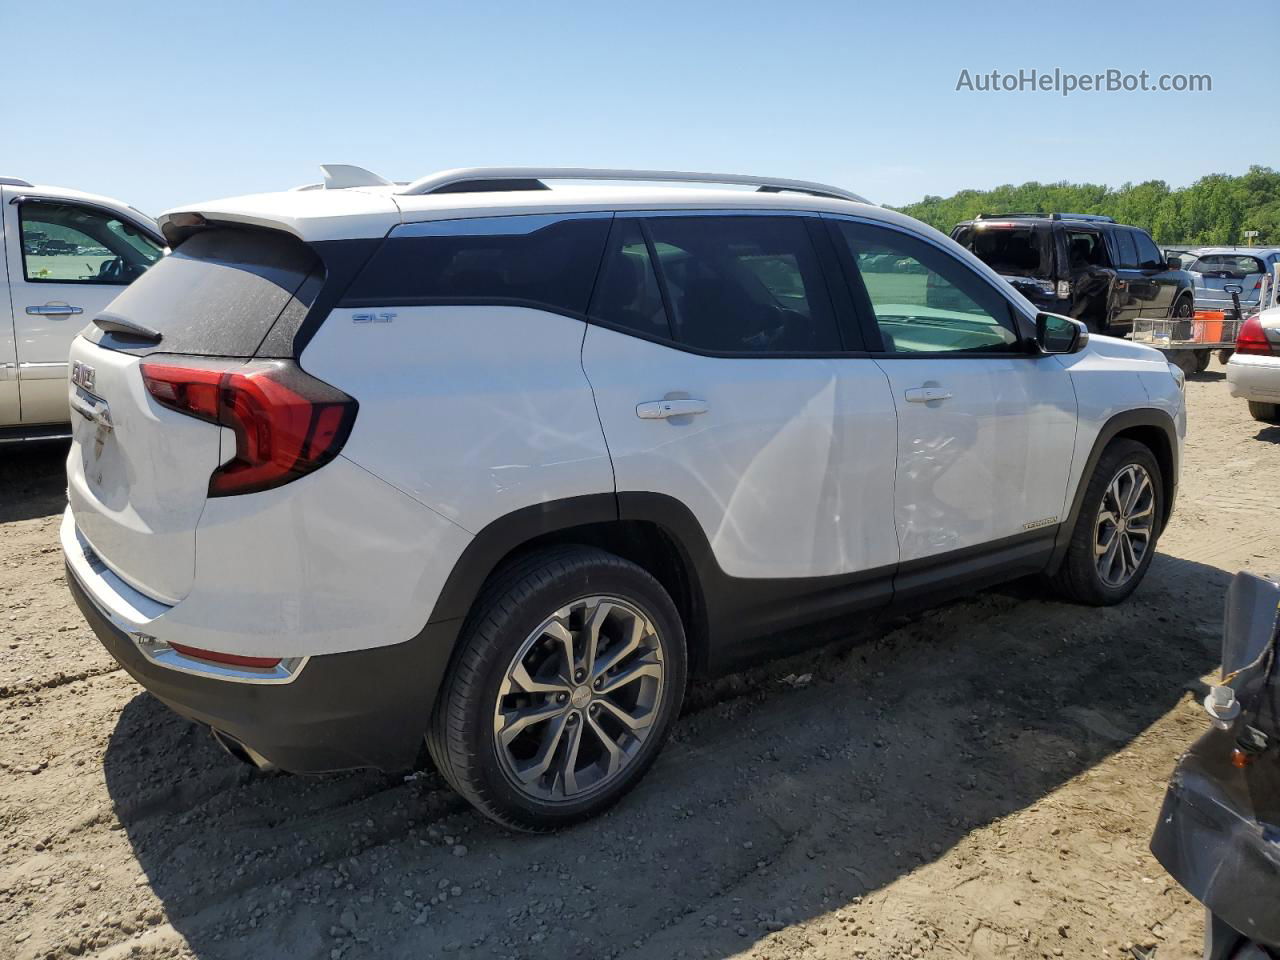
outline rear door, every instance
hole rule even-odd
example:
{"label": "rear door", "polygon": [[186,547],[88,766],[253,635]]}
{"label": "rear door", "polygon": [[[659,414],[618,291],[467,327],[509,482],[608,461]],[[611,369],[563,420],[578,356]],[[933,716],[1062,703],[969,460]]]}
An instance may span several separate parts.
{"label": "rear door", "polygon": [[10,186],[3,191],[6,250],[21,399],[20,421],[25,424],[59,423],[69,419],[66,390],[69,351],[76,334],[126,287],[161,257],[164,249],[148,232],[110,211],[88,204],[37,196]]}
{"label": "rear door", "polygon": [[[930,568],[963,558],[973,570],[1035,558],[1062,518],[1076,426],[1075,394],[1068,374],[1056,358],[1028,351],[1024,332],[1009,300],[988,281],[944,249],[924,239],[881,224],[831,218],[848,259],[845,267],[864,321],[864,334],[890,384],[897,417],[898,444],[893,506],[901,557],[899,586],[908,590],[931,578]],[[949,285],[951,308],[930,307],[925,296],[931,274],[934,286]],[[887,258],[902,266],[891,272],[865,269]]]}
{"label": "rear door", "polygon": [[617,215],[583,347],[583,366],[593,388],[620,492],[661,492],[688,506],[704,532],[720,569],[730,577],[759,581],[818,577],[877,570],[884,574],[884,600],[897,551],[892,515],[894,412],[885,377],[870,359],[846,356],[814,238],[826,243],[818,218],[786,215]]}
{"label": "rear door", "polygon": [[[198,232],[122,293],[105,316],[157,332],[159,342],[144,342],[89,325],[71,346],[72,375],[69,398],[73,411],[73,441],[68,459],[68,496],[78,533],[109,568],[138,590],[161,602],[174,603],[188,593],[194,576],[196,528],[206,502],[211,473],[237,450],[231,430],[163,407],[148,393],[140,370],[144,363],[180,364],[185,357],[226,358],[208,361],[232,370],[252,356],[280,314],[298,301],[295,296],[318,264],[302,242],[271,230],[228,230]],[[62,403],[68,403],[68,386],[62,384]]]}

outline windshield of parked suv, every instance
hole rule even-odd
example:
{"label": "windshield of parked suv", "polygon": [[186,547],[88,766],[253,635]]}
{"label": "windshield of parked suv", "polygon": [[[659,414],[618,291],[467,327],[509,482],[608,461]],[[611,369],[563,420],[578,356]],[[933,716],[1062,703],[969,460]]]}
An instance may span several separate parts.
{"label": "windshield of parked suv", "polygon": [[985,223],[957,232],[955,239],[999,273],[1006,276],[1052,277],[1053,271],[1052,251],[1049,232],[1033,224]]}

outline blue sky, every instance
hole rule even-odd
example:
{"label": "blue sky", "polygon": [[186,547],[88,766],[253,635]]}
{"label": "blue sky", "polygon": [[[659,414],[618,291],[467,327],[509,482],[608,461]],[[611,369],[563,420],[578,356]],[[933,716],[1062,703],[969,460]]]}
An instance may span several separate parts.
{"label": "blue sky", "polygon": [[[956,3],[879,2],[871,10],[853,2],[723,3],[560,3],[222,2],[215,4],[70,2],[26,7],[20,21],[2,0],[0,19],[46,42],[7,42],[0,82],[9,93],[0,123],[0,173],[113,195],[152,213],[191,200],[288,187],[317,179],[320,162],[349,162],[400,180],[463,165],[536,164],[704,169],[814,179],[842,185],[884,204],[1032,179],[1119,183],[1157,178],[1182,186],[1209,172],[1240,173],[1252,163],[1280,166],[1280,132],[1271,69],[1280,40],[1280,11],[1268,4],[1253,6],[1254,22],[1168,3],[985,3],[970,14]],[[1212,74],[1212,93],[967,93],[954,90],[960,73],[1055,68],[1081,73],[1106,70]]]}

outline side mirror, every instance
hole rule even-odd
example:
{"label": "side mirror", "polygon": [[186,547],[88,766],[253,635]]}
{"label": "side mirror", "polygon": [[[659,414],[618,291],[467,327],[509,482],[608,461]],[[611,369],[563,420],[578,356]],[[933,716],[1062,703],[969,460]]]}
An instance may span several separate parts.
{"label": "side mirror", "polygon": [[1167,270],[1181,270],[1183,269],[1181,257],[1177,257],[1171,256],[1167,258],[1165,266]]}
{"label": "side mirror", "polygon": [[1086,324],[1072,318],[1056,314],[1040,312],[1036,318],[1036,343],[1043,354],[1073,354],[1083,349],[1089,343],[1089,332]]}

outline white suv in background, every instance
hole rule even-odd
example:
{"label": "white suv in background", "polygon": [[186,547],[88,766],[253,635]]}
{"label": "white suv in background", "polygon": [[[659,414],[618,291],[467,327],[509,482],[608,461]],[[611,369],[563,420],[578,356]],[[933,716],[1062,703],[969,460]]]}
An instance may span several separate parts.
{"label": "white suv in background", "polygon": [[[820,622],[923,605],[1017,576],[1046,572],[1068,597],[1097,605],[1123,600],[1144,576],[1174,500],[1185,418],[1180,375],[1153,348],[1088,334],[1079,322],[1040,313],[979,260],[932,228],[833,187],[793,181],[647,171],[488,169],[450,171],[401,186],[347,167],[329,168],[326,187],[203,203],[166,213],[160,221],[173,252],[115,300],[73,344],[70,395],[77,417],[62,538],[72,592],[104,644],[137,680],[183,715],[205,723],[240,758],[293,771],[410,766],[424,738],[441,773],[484,813],[508,825],[541,830],[587,817],[619,798],[653,761],[677,714],[689,675],[720,671],[821,638]],[[547,186],[582,179],[686,182],[685,187]],[[949,287],[946,309],[926,305],[936,288]]]}
{"label": "white suv in background", "polygon": [[126,286],[160,258],[166,245],[153,219],[116,200],[59,187],[39,186],[14,177],[0,177],[0,303],[0,442],[68,435],[67,378],[69,349],[76,334]]}

